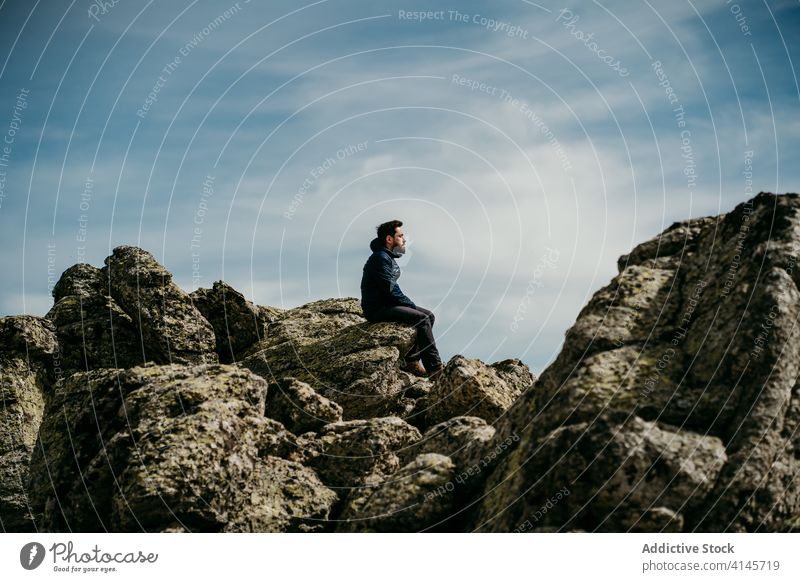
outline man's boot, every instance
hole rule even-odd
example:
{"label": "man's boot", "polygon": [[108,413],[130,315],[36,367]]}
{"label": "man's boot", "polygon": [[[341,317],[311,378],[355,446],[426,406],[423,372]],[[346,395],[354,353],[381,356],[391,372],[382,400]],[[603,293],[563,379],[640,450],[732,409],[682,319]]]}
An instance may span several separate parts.
{"label": "man's boot", "polygon": [[422,366],[419,360],[407,360],[402,364],[400,365],[400,369],[413,375],[419,377],[424,377],[427,375],[425,370]]}

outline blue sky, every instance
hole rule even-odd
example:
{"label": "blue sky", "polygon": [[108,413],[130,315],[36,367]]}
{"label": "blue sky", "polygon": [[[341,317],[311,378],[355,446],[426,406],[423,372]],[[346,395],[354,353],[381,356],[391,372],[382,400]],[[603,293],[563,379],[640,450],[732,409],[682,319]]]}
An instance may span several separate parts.
{"label": "blue sky", "polygon": [[744,172],[752,169],[752,191],[797,192],[800,173],[796,159],[800,137],[799,47],[800,3],[795,1],[607,2],[363,2],[327,0],[310,3],[241,1],[105,2],[5,1],[0,4],[0,131],[4,136],[0,173],[0,314],[45,314],[52,304],[49,287],[63,270],[80,260],[99,266],[115,245],[132,243],[153,252],[186,291],[224,279],[257,303],[288,308],[325,297],[358,297],[361,271],[376,224],[399,217],[410,242],[400,283],[406,295],[437,314],[435,332],[443,359],[458,354],[490,361],[517,356],[539,373],[557,354],[565,332],[592,294],[616,275],[616,258],[677,220],[725,212],[751,196]]}

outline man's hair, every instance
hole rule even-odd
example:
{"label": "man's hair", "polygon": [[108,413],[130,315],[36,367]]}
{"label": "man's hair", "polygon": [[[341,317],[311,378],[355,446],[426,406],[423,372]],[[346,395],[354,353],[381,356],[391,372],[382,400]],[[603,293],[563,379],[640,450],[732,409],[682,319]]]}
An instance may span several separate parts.
{"label": "man's hair", "polygon": [[378,237],[382,243],[385,243],[385,236],[395,236],[396,228],[402,226],[404,222],[397,220],[394,220],[383,223],[376,227]]}

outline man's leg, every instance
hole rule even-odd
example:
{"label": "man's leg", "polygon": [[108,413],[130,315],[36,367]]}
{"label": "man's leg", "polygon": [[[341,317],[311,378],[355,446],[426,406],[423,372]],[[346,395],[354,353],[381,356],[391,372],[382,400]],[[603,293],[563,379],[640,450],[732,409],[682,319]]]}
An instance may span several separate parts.
{"label": "man's leg", "polygon": [[432,311],[417,305],[416,310],[420,311],[426,315],[430,322],[431,331],[429,335],[424,331],[418,332],[414,350],[407,356],[407,360],[413,360],[423,358],[426,351],[431,351],[431,356],[428,360],[430,365],[423,363],[424,367],[429,371],[441,365],[441,361],[432,332],[432,328],[435,322],[435,316]]}
{"label": "man's leg", "polygon": [[369,319],[372,321],[384,321],[404,323],[413,325],[417,328],[415,347],[405,358],[411,361],[421,358],[424,367],[429,372],[442,365],[432,332],[432,326],[435,319],[432,312],[426,309],[417,307],[416,309],[404,306],[392,306],[382,310]]}

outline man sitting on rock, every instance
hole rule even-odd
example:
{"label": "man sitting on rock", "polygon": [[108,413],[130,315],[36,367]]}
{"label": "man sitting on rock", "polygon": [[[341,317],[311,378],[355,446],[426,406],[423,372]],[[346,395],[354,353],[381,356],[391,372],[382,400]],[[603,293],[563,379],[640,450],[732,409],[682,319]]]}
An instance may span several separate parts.
{"label": "man sitting on rock", "polygon": [[[415,346],[406,356],[400,368],[421,378],[427,375],[433,381],[442,373],[443,367],[433,336],[432,329],[435,319],[433,312],[417,305],[404,294],[397,283],[401,270],[395,259],[406,253],[405,240],[401,221],[393,220],[377,226],[377,237],[371,241],[370,247],[373,252],[364,265],[361,286],[361,305],[366,319],[372,323],[379,322],[394,322],[412,324],[417,330]],[[420,364],[421,357],[424,370]]]}

